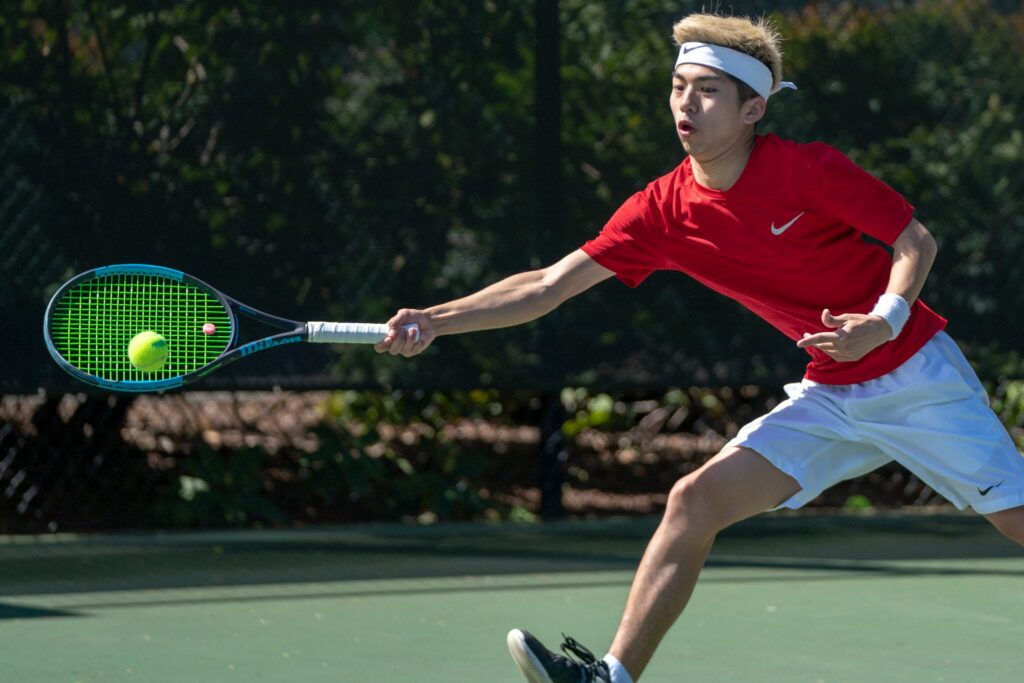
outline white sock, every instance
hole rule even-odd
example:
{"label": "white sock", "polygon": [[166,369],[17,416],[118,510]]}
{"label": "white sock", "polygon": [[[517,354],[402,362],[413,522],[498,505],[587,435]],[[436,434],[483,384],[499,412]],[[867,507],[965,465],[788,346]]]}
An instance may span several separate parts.
{"label": "white sock", "polygon": [[617,658],[610,654],[606,654],[602,659],[608,666],[611,676],[612,683],[634,683],[626,669]]}

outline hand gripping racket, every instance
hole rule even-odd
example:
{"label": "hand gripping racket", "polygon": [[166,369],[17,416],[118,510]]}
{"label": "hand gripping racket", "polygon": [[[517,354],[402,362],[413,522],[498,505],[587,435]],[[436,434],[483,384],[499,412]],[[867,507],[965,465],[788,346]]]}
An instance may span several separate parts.
{"label": "hand gripping racket", "polygon": [[[384,324],[324,322],[300,322],[271,315],[236,301],[207,284],[180,271],[153,265],[125,264],[98,268],[79,274],[60,287],[47,306],[44,322],[44,338],[51,356],[64,370],[83,382],[112,391],[141,392],[175,388],[198,379],[231,362],[264,349],[297,342],[374,344],[384,339],[389,330]],[[155,331],[167,340],[167,358],[161,369],[147,373],[135,367],[128,358],[128,343],[142,331]],[[239,314],[285,331],[238,345]]]}

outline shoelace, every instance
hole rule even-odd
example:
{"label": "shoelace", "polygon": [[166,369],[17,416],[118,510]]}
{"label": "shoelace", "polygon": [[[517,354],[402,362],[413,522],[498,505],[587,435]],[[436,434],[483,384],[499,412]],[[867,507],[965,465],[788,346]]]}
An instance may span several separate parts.
{"label": "shoelace", "polygon": [[589,649],[582,645],[573,638],[562,633],[564,640],[561,646],[562,651],[566,654],[582,664],[586,670],[593,674],[596,678],[599,674],[603,680],[611,681],[607,663],[602,660],[598,660]]}

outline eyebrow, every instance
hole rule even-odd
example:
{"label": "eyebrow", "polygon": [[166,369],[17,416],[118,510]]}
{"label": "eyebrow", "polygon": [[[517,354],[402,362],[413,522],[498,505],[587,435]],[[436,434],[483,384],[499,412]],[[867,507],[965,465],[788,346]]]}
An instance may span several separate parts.
{"label": "eyebrow", "polygon": [[[699,76],[692,80],[699,82],[715,81],[722,80],[720,76],[714,75],[710,76]],[[676,71],[672,71],[671,75],[673,79],[677,79],[681,80],[686,81],[687,79]]]}

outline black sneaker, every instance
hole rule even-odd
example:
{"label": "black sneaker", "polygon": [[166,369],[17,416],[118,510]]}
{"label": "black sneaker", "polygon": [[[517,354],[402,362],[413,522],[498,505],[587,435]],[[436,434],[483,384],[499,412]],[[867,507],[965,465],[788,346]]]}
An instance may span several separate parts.
{"label": "black sneaker", "polygon": [[526,630],[514,629],[508,633],[507,640],[510,653],[521,671],[529,683],[594,683],[600,681],[611,683],[611,676],[607,665],[604,661],[596,659],[592,653],[572,638],[562,634],[565,639],[561,647],[566,656],[551,652]]}

